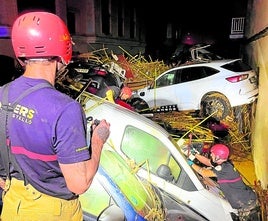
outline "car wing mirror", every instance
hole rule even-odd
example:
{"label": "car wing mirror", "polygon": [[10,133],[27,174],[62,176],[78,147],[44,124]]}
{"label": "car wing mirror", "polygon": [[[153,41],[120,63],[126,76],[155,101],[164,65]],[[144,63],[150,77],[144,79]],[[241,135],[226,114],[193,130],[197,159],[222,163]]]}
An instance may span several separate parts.
{"label": "car wing mirror", "polygon": [[162,164],[158,167],[158,168],[156,172],[159,177],[165,179],[166,181],[173,182],[174,178],[174,176],[172,175],[170,167],[166,165]]}
{"label": "car wing mirror", "polygon": [[104,209],[99,215],[97,219],[97,221],[126,221],[126,219],[124,213],[121,208],[114,204],[113,204]]}
{"label": "car wing mirror", "polygon": [[149,89],[153,89],[155,84],[155,81],[151,81],[149,84],[148,90]]}

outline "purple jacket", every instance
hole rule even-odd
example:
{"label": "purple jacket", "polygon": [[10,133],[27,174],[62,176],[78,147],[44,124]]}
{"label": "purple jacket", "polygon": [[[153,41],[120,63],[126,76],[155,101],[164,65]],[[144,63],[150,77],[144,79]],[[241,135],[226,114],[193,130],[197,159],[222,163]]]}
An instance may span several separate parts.
{"label": "purple jacket", "polygon": [[[30,183],[41,192],[64,199],[69,199],[76,196],[69,191],[58,163],[65,164],[76,163],[90,159],[90,154],[86,137],[86,120],[84,112],[80,104],[68,96],[56,90],[51,86],[33,92],[21,100],[16,106],[12,114],[12,118],[8,127],[8,135],[11,142],[11,150],[15,155],[17,161]],[[21,76],[12,82],[9,88],[9,102],[13,102],[22,92],[33,86],[42,82],[46,82],[45,80],[28,78]],[[0,89],[0,100],[2,100],[2,89]]]}

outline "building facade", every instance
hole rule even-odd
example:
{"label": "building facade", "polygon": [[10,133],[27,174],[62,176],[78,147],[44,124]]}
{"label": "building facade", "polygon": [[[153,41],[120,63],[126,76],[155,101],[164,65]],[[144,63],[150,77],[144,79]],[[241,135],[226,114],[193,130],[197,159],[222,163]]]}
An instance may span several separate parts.
{"label": "building facade", "polygon": [[75,44],[73,48],[74,52],[81,53],[85,53],[95,51],[101,49],[107,49],[116,53],[121,53],[125,50],[132,55],[139,53],[144,53],[145,49],[145,28],[142,21],[142,11],[138,6],[138,2],[134,1],[112,0],[82,0],[78,1],[74,0],[48,0],[44,1],[32,0],[0,0],[0,53],[9,56],[13,56],[13,52],[10,39],[11,26],[18,15],[26,11],[38,10],[42,10],[54,13],[61,17],[67,24]]}

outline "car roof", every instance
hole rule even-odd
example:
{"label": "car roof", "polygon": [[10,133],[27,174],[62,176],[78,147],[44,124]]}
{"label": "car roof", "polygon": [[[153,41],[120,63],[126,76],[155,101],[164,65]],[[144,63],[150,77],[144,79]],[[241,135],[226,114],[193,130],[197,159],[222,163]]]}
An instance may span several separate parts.
{"label": "car roof", "polygon": [[179,66],[171,68],[165,71],[159,75],[157,77],[155,80],[159,79],[161,77],[167,73],[171,71],[176,70],[187,68],[198,67],[204,66],[208,67],[217,68],[217,67],[219,68],[224,65],[227,64],[237,61],[242,60],[241,58],[236,58],[238,59],[228,59],[218,60],[214,60],[207,62],[198,62],[187,64],[183,64]]}
{"label": "car roof", "polygon": [[204,66],[220,66],[230,63],[240,60],[242,59],[240,58],[236,58],[238,59],[228,59],[218,60],[214,60],[207,62],[199,62],[187,64],[184,64],[177,67],[172,68],[167,71],[169,71],[173,69],[176,70],[174,69],[179,69],[187,67]]}

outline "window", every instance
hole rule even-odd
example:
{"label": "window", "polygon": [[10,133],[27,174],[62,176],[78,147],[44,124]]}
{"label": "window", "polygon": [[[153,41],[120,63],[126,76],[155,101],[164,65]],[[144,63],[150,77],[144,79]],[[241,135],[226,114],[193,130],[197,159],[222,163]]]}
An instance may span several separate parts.
{"label": "window", "polygon": [[157,78],[156,84],[157,89],[159,87],[168,86],[174,84],[176,75],[176,71],[174,70],[175,71],[171,71],[165,74],[158,79]]}
{"label": "window", "polygon": [[118,9],[118,35],[119,37],[123,37],[124,35],[124,9],[122,0],[119,0]]}
{"label": "window", "polygon": [[[84,212],[88,213],[85,215],[89,216],[88,212],[89,213],[93,213],[91,214],[97,217],[103,210],[104,209],[112,204],[115,204],[115,200],[112,198],[111,193],[107,192],[107,188],[105,185],[109,182],[102,183],[97,179],[95,178],[92,183],[90,187],[85,193],[80,195],[79,197],[83,209],[83,213]],[[94,199],[96,200],[94,202],[93,198]]]}
{"label": "window", "polygon": [[101,3],[101,11],[102,27],[102,33],[106,35],[109,35],[111,33],[110,26],[111,16],[110,1],[108,0],[102,0]]}
{"label": "window", "polygon": [[136,9],[133,7],[131,7],[130,12],[130,38],[135,38],[136,36]]}
{"label": "window", "polygon": [[185,82],[196,80],[201,77],[198,76],[200,76],[199,71],[200,73],[200,68],[184,68],[186,69],[182,69],[181,72],[181,81],[182,83]]}
{"label": "window", "polygon": [[219,72],[220,72],[220,71],[210,67],[203,67],[203,74],[204,76],[202,77],[208,77],[213,75]]}
{"label": "window", "polygon": [[69,30],[71,34],[75,34],[76,33],[75,26],[76,21],[75,17],[75,13],[73,12],[68,11],[67,14],[67,25]]}
{"label": "window", "polygon": [[137,164],[141,164],[144,163],[142,167],[147,170],[147,163],[151,173],[155,174],[160,165],[168,165],[171,170],[174,180],[178,180],[179,174],[180,176],[181,169],[179,165],[172,156],[170,152],[160,140],[153,136],[139,129],[132,126],[128,126],[125,131],[121,147],[122,150],[129,158],[134,159]]}
{"label": "window", "polygon": [[186,82],[197,80],[210,76],[219,72],[219,71],[209,67],[204,67],[200,66],[202,67],[193,67],[181,69],[181,83]]}
{"label": "window", "polygon": [[34,10],[40,10],[49,12],[54,13],[55,13],[55,0],[38,1],[36,0],[17,0],[18,12],[21,13],[25,11]]}

